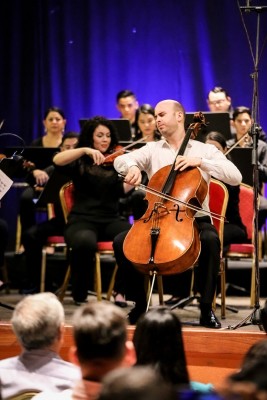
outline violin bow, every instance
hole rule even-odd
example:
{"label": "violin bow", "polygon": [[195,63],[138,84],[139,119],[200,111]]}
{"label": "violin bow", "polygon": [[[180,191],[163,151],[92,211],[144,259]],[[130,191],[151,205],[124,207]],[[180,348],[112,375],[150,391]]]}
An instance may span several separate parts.
{"label": "violin bow", "polygon": [[[141,184],[135,186],[136,191],[137,190],[139,189],[149,193],[157,196],[161,198],[172,202],[179,205],[180,204],[184,205],[190,209],[194,210],[194,211],[198,212],[198,211],[210,216],[213,218],[227,222],[226,217],[221,215],[202,208],[185,202],[167,194],[165,194],[155,189],[150,188],[145,185]],[[126,177],[121,174],[118,175],[123,178]]]}
{"label": "violin bow", "polygon": [[126,146],[118,150],[111,154],[109,154],[106,158],[105,156],[105,161],[108,161],[109,158],[114,157],[114,155],[118,154],[122,152],[124,152],[132,147],[133,147],[138,143],[144,142],[147,138],[147,137],[148,136],[144,137],[138,140],[133,142]]}
{"label": "violin bow", "polygon": [[246,138],[249,134],[248,132],[245,134],[235,143],[224,153],[225,156],[231,152],[233,148],[234,149],[237,145],[238,146],[241,141],[246,139]]}

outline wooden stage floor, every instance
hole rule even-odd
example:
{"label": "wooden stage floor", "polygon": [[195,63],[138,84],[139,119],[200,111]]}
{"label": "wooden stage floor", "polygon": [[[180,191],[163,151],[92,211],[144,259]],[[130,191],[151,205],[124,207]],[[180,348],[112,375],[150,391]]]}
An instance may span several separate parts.
{"label": "wooden stage floor", "polygon": [[[243,326],[233,330],[228,328],[230,326],[235,326],[251,315],[253,310],[250,306],[250,299],[247,297],[233,297],[227,296],[227,305],[236,308],[237,313],[227,310],[226,313],[226,319],[222,320],[222,328],[218,330],[213,330],[198,326],[199,310],[197,304],[187,306],[183,309],[175,309],[183,324],[183,334],[188,365],[191,379],[207,383],[211,383],[218,386],[227,375],[239,368],[240,364],[245,353],[252,344],[259,340],[267,338],[265,332],[261,331],[259,324],[251,324]],[[0,359],[18,354],[20,350],[13,333],[9,322],[13,311],[5,307],[5,305],[15,306],[22,297],[16,290],[8,294],[0,294]],[[72,315],[77,306],[74,305],[71,297],[68,293],[63,301],[66,317],[66,330],[64,344],[60,353],[64,359],[68,359],[68,351],[72,343],[71,321]],[[128,331],[128,336],[131,340],[134,330],[134,326],[129,326]],[[153,305],[157,307],[158,295],[153,295]],[[88,296],[89,301],[96,301],[94,296]],[[126,314],[131,308],[133,304],[129,303],[129,307],[125,311]],[[218,307],[216,313],[220,318],[220,308]],[[264,305],[265,299],[261,299],[260,306]],[[166,294],[165,298],[169,298]]]}

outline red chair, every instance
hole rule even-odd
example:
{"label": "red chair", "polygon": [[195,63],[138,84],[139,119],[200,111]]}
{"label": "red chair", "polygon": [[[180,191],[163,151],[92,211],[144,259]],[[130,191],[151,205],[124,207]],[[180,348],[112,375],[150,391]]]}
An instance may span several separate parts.
{"label": "red chair", "polygon": [[[217,180],[212,178],[210,181],[209,190],[209,203],[210,211],[223,217],[225,217],[226,210],[228,202],[228,191],[225,185],[221,182]],[[219,275],[221,279],[221,317],[225,319],[225,313],[226,309],[225,300],[226,293],[225,284],[225,264],[224,259],[221,254],[221,257]],[[224,218],[218,219],[212,217],[212,222],[216,228],[221,242],[221,247],[223,250]],[[183,299],[178,305],[181,306],[191,303],[195,298],[199,298],[193,292],[193,287],[194,273],[192,276],[191,290],[191,294],[183,303]],[[157,275],[157,279],[159,296],[159,300],[160,304],[163,304],[163,290],[162,275]],[[151,298],[151,286],[146,280],[146,286],[149,288],[150,292],[148,296],[149,302]],[[216,308],[216,294],[213,303],[213,307]],[[152,290],[153,288],[153,281],[152,283]]]}
{"label": "red chair", "polygon": [[255,265],[254,250],[255,250],[253,242],[254,238],[254,192],[252,187],[241,182],[240,188],[239,201],[239,209],[241,218],[244,225],[246,226],[248,238],[251,243],[231,244],[228,251],[225,255],[226,265],[227,269],[227,261],[230,259],[251,259],[252,261],[251,293],[250,299],[251,303],[251,306],[253,306],[255,302]]}
{"label": "red chair", "polygon": [[[40,292],[44,292],[45,290],[46,271],[47,263],[47,254],[49,254],[49,249],[53,247],[54,251],[60,250],[61,251],[66,255],[66,253],[67,247],[63,236],[49,236],[46,241],[46,244],[43,246],[42,251],[41,271]],[[47,206],[47,214],[49,220],[55,216],[54,208],[54,205],[50,202]]]}
{"label": "red chair", "polygon": [[[110,242],[97,242],[97,250],[95,254],[95,266],[94,285],[98,302],[102,300],[102,289],[101,266],[101,256],[108,255],[114,257],[113,242],[109,241]],[[69,182],[60,189],[60,199],[65,220],[67,222],[68,215],[73,205],[74,193],[74,186],[72,182]],[[61,301],[63,301],[65,294],[67,288],[69,283],[71,271],[69,265],[61,288],[57,291],[57,295]],[[109,284],[106,297],[109,301],[114,287],[116,274],[118,268],[117,264],[115,264]]]}

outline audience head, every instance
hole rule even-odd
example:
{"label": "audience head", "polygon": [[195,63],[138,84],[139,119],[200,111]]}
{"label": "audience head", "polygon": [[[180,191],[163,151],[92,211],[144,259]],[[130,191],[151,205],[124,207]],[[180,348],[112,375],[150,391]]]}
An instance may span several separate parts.
{"label": "audience head", "polygon": [[230,111],[231,105],[231,98],[228,94],[226,90],[219,86],[215,87],[209,91],[207,98],[207,103],[209,108],[211,112],[226,112]]}
{"label": "audience head", "polygon": [[139,107],[138,112],[138,121],[137,119],[139,129],[141,133],[142,137],[146,137],[146,141],[150,141],[159,140],[161,136],[160,137],[160,133],[156,130],[156,126],[155,113],[154,108],[149,104],[144,104]]}
{"label": "audience head", "polygon": [[[77,147],[89,147],[94,148],[103,152],[104,153],[108,152],[112,152],[118,143],[118,138],[116,129],[112,122],[108,119],[104,117],[100,116],[95,117],[90,119],[86,121],[82,128]],[[104,135],[106,139],[105,148],[102,148],[101,142]]]}
{"label": "audience head", "polygon": [[66,121],[67,123],[64,112],[59,108],[57,107],[50,107],[45,111],[44,116],[43,123],[45,130],[46,133],[50,132],[53,134],[55,134],[59,132],[63,134],[65,129]]}
{"label": "audience head", "polygon": [[212,131],[207,134],[205,139],[205,143],[212,144],[219,150],[223,153],[225,153],[227,149],[227,144],[225,138],[220,132],[216,131]]}
{"label": "audience head", "polygon": [[73,320],[73,333],[75,346],[72,350],[72,357],[75,362],[80,365],[84,375],[90,371],[90,376],[98,377],[117,366],[126,366],[133,365],[135,361],[135,352],[132,343],[127,341],[127,321],[125,317],[125,313],[111,302],[102,302],[92,302],[81,307],[75,312]]}
{"label": "audience head", "polygon": [[119,112],[120,112],[122,117],[127,119],[132,123],[134,123],[136,119],[136,116],[138,108],[138,102],[136,98],[136,96],[132,91],[128,90],[123,90],[119,92],[118,93],[116,97],[117,108]]}
{"label": "audience head", "polygon": [[62,142],[60,146],[61,151],[72,149],[76,148],[78,142],[79,136],[80,135],[76,132],[74,132],[70,131],[70,132],[65,133],[62,139]]}
{"label": "audience head", "polygon": [[149,310],[139,319],[134,333],[133,342],[135,347],[137,360],[137,365],[149,365],[154,367],[161,375],[165,380],[174,384],[189,384],[189,377],[187,367],[180,320],[177,315],[169,309],[164,307]]}
{"label": "audience head", "polygon": [[252,345],[246,353],[242,362],[241,370],[248,368],[252,366],[262,359],[267,361],[267,339],[265,339],[257,342]]}
{"label": "audience head", "polygon": [[264,307],[260,310],[260,313],[261,323],[264,329],[265,333],[267,333],[267,301],[266,299]]}
{"label": "audience head", "polygon": [[16,306],[11,319],[12,328],[16,336],[23,348],[27,350],[40,349],[45,349],[53,347],[55,350],[59,350],[63,333],[64,319],[64,310],[62,305],[55,295],[51,293],[39,293],[23,298]]}
{"label": "audience head", "polygon": [[266,358],[261,358],[254,362],[242,367],[240,371],[229,376],[224,383],[224,384],[219,390],[219,394],[221,394],[224,399],[252,399],[259,400],[257,399],[266,400],[267,398],[267,362]]}
{"label": "audience head", "polygon": [[99,400],[177,400],[177,395],[173,386],[163,381],[161,377],[156,372],[156,371],[149,367],[136,366],[132,368],[123,368],[117,369],[109,373],[103,380],[103,385],[100,392]]}

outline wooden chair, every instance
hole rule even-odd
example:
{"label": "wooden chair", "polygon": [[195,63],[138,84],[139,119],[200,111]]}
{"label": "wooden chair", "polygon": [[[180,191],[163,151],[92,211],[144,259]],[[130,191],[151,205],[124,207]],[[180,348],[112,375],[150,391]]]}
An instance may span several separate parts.
{"label": "wooden chair", "polygon": [[39,393],[40,393],[40,391],[36,391],[32,390],[30,391],[25,391],[15,395],[8,398],[8,400],[29,400],[31,399]]}
{"label": "wooden chair", "polygon": [[[40,292],[44,292],[45,290],[46,270],[47,264],[47,260],[48,248],[52,248],[56,251],[59,249],[66,257],[67,251],[67,247],[65,241],[64,236],[49,236],[46,241],[46,244],[43,246],[42,251],[41,271]],[[54,205],[50,202],[47,206],[47,214],[49,220],[55,216],[54,208]]]}
{"label": "wooden chair", "polygon": [[[102,300],[102,289],[101,266],[101,256],[108,255],[114,257],[113,242],[109,241],[110,242],[97,242],[97,250],[95,254],[95,273],[94,284],[97,298],[98,302]],[[60,199],[65,220],[67,222],[68,215],[73,205],[74,195],[74,186],[72,182],[67,182],[60,190]],[[68,266],[66,274],[61,288],[57,291],[57,295],[61,302],[63,301],[65,293],[69,283],[71,272],[70,266]],[[106,296],[107,300],[110,300],[114,286],[116,274],[118,268],[117,264],[115,264],[109,284]]]}
{"label": "wooden chair", "polygon": [[231,244],[229,249],[225,255],[226,269],[227,267],[228,260],[233,259],[252,259],[251,289],[251,293],[250,297],[251,307],[255,304],[255,258],[254,254],[255,252],[255,248],[253,243],[254,237],[254,192],[252,187],[246,184],[241,183],[240,187],[239,202],[239,209],[241,218],[244,225],[246,226],[248,238],[251,243]]}
{"label": "wooden chair", "polygon": [[[209,190],[209,203],[210,211],[225,217],[228,200],[228,191],[225,185],[221,182],[217,180],[212,178],[210,181]],[[219,273],[220,278],[221,282],[221,318],[225,318],[226,304],[225,299],[226,295],[225,280],[225,261],[222,255],[222,250],[221,252],[221,257]],[[223,249],[224,219],[217,219],[212,217],[212,222],[216,228],[221,242],[221,249]],[[163,306],[163,290],[162,275],[157,275],[157,279],[159,298],[159,303]],[[190,303],[196,297],[193,292],[185,301],[184,305]],[[191,292],[193,291],[193,286],[194,274],[192,275]],[[216,308],[216,294],[213,303],[213,307]],[[152,285],[146,283],[150,290],[153,289]],[[149,293],[148,298],[150,304],[151,294],[153,293]]]}

